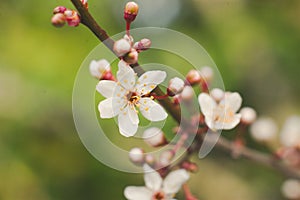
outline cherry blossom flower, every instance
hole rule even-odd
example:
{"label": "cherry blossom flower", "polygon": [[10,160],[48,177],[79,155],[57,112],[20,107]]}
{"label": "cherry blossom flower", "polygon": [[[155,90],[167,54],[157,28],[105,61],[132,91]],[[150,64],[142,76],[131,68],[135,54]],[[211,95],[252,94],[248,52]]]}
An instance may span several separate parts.
{"label": "cherry blossom flower", "polygon": [[240,123],[241,115],[236,113],[240,108],[241,106],[242,100],[241,96],[237,93],[231,93],[227,92],[224,97],[219,103],[214,100],[209,94],[205,93],[201,93],[198,98],[201,110],[205,117],[205,121],[208,127],[214,131],[219,130],[223,130],[221,129],[228,130],[232,129],[235,127]]}
{"label": "cherry blossom flower", "polygon": [[291,147],[295,146],[300,145],[300,117],[298,116],[290,116],[286,121],[280,134],[280,141],[282,144],[283,145],[287,147]]}
{"label": "cherry blossom flower", "polygon": [[103,59],[102,59],[98,61],[92,60],[89,67],[91,75],[99,80],[102,79],[108,80],[108,79],[112,77],[111,72],[110,64],[107,60]]}
{"label": "cherry blossom flower", "polygon": [[107,98],[99,103],[98,107],[101,118],[112,118],[118,115],[118,124],[120,133],[124,136],[127,137],[133,136],[137,131],[139,122],[138,112],[135,107],[138,107],[143,116],[150,121],[160,121],[166,119],[167,114],[161,105],[155,102],[151,96],[149,97],[150,92],[159,84],[163,82],[166,77],[166,73],[162,71],[150,71],[146,72],[136,81],[137,76],[129,65],[122,60],[119,63],[119,69],[117,73],[117,82],[107,80],[103,80],[99,82],[96,88],[98,92]]}
{"label": "cherry blossom flower", "polygon": [[276,136],[278,131],[278,127],[277,125],[272,118],[266,117],[260,117],[250,128],[250,133],[253,139],[259,142],[270,142],[274,140]]}
{"label": "cherry blossom flower", "polygon": [[144,176],[145,186],[138,187],[134,186],[130,186],[126,187],[124,193],[125,197],[129,200],[172,200],[174,196],[180,189],[185,182],[189,179],[189,175],[187,171],[183,169],[176,170],[168,174],[164,181],[159,174],[147,165],[144,165],[144,170],[145,174]]}

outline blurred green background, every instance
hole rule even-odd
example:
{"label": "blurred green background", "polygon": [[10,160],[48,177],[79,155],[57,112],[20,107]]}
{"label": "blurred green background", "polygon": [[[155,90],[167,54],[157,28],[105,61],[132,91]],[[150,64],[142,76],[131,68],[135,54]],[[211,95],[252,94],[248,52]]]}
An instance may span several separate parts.
{"label": "blurred green background", "polygon": [[[61,29],[54,28],[50,23],[53,8],[58,5],[62,5],[73,8],[69,1],[9,0],[1,0],[0,5],[0,166],[0,200],[60,200],[105,199],[114,200],[123,199],[123,188],[128,185],[143,185],[142,176],[123,173],[111,169],[103,165],[91,156],[82,144],[76,132],[72,116],[72,89],[76,73],[85,57],[99,42],[85,27],[81,26],[77,28],[65,27]],[[141,18],[132,26],[156,26],[167,27],[189,35],[203,45],[216,63],[223,77],[227,90],[240,91],[244,99],[244,105],[250,105],[257,109],[259,114],[273,116],[280,126],[288,115],[300,113],[300,86],[299,82],[300,44],[300,1],[261,0],[144,0],[145,6],[141,6]],[[194,193],[204,200],[226,199],[237,200],[274,200],[281,199],[280,188],[283,177],[275,171],[244,160],[232,160],[228,154],[216,150],[207,158],[198,162],[201,170],[191,178],[190,184]],[[121,0],[90,0],[90,11],[111,36],[124,30],[121,10],[125,2]],[[164,60],[171,65],[173,60]],[[148,13],[143,18],[142,13]],[[157,20],[158,17],[166,20]]]}

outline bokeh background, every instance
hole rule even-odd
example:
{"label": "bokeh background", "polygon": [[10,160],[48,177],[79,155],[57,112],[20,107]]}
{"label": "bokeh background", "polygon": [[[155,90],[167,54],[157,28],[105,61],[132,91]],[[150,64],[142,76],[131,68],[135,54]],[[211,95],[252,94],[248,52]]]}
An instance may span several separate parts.
{"label": "bokeh background", "polygon": [[[119,172],[103,165],[91,156],[82,144],[75,129],[72,116],[72,90],[77,71],[85,57],[99,42],[85,27],[81,26],[77,28],[65,27],[61,29],[54,28],[50,23],[53,8],[58,5],[62,5],[73,8],[70,2],[66,0],[45,1],[33,0],[0,0],[0,7],[0,180],[0,200],[42,200],[123,199],[123,188],[128,185],[143,185],[142,176]],[[167,27],[186,34],[202,44],[216,63],[223,77],[227,90],[240,91],[244,99],[244,105],[250,105],[257,109],[259,114],[273,117],[280,127],[289,115],[300,114],[299,100],[300,96],[299,74],[300,52],[300,1],[296,0],[282,1],[276,0],[140,0],[141,13],[133,27],[152,26]],[[193,191],[202,199],[213,200],[217,199],[246,200],[276,200],[283,199],[280,192],[280,186],[284,178],[278,172],[244,160],[234,160],[226,153],[215,150],[206,158],[198,162],[201,170],[191,178],[190,184]],[[90,0],[90,11],[111,36],[124,30],[124,23],[122,19],[122,11],[125,1],[119,0]],[[165,63],[177,65],[167,56],[161,58]],[[265,149],[249,140],[250,145]]]}

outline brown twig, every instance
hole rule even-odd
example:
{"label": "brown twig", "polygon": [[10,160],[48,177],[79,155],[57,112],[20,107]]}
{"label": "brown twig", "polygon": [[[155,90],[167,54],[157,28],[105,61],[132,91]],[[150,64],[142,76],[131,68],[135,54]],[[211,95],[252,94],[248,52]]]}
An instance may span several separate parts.
{"label": "brown twig", "polygon": [[[244,147],[240,152],[240,156],[256,162],[264,165],[278,170],[284,174],[285,176],[290,177],[296,178],[300,180],[300,174],[296,171],[287,166],[269,155]],[[113,52],[113,46],[114,42],[108,35],[104,29],[102,29],[79,0],[71,0],[71,1],[78,11],[81,17],[81,22],[95,34],[97,38],[101,41]],[[181,120],[181,114],[179,109],[174,107],[172,103],[169,98],[164,99],[159,100],[160,103],[179,124]],[[234,150],[234,146],[231,142],[221,136],[216,145],[216,147],[220,148],[230,153]],[[138,63],[131,66],[139,76],[144,73],[144,70],[140,67]],[[163,96],[164,94],[161,89],[157,87],[154,91],[158,96]]]}

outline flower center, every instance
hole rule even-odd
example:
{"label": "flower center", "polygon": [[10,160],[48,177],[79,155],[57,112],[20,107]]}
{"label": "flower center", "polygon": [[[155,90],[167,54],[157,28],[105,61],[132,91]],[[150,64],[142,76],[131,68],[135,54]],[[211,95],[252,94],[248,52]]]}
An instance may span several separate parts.
{"label": "flower center", "polygon": [[164,192],[160,191],[158,192],[157,192],[153,195],[152,200],[166,200],[165,197],[165,196]]}
{"label": "flower center", "polygon": [[140,100],[140,96],[135,92],[130,92],[127,96],[127,100],[133,104],[138,104],[136,103]]}
{"label": "flower center", "polygon": [[214,120],[215,122],[224,123],[230,123],[234,120],[234,116],[235,114],[232,110],[231,108],[225,108],[225,106],[223,105],[219,105],[214,111]]}

